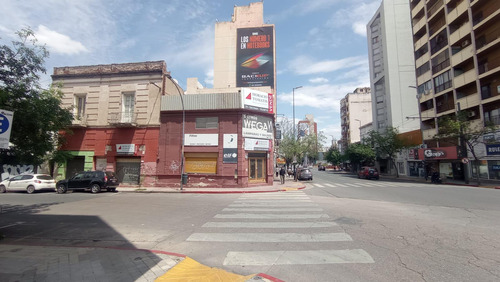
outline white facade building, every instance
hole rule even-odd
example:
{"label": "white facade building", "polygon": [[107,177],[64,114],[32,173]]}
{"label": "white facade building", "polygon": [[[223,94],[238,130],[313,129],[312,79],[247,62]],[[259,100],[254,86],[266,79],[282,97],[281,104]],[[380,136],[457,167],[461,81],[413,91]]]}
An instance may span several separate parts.
{"label": "white facade building", "polygon": [[402,133],[420,129],[416,94],[415,63],[412,42],[412,29],[410,16],[410,5],[408,0],[383,0],[379,8],[367,26],[367,37],[368,43],[372,102],[373,130],[382,131],[387,127],[395,127]]}

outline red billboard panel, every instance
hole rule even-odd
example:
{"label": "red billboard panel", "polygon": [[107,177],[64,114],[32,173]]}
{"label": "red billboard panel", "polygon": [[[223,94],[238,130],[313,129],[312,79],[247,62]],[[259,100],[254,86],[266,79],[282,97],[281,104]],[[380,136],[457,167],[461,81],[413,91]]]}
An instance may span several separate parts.
{"label": "red billboard panel", "polygon": [[250,87],[269,86],[274,87],[274,58],[273,35],[273,26],[267,27],[243,28],[237,29],[237,33],[236,84],[237,87]]}
{"label": "red billboard panel", "polygon": [[456,159],[458,158],[457,147],[438,147],[440,148],[436,148],[418,149],[418,150],[417,156],[416,154],[415,159],[424,160],[451,160]]}

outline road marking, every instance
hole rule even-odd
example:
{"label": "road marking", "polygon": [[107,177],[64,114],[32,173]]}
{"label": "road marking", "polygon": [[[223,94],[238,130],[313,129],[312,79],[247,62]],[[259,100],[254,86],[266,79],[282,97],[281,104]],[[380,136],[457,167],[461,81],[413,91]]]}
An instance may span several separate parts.
{"label": "road marking", "polygon": [[353,240],[347,233],[193,233],[188,237],[186,241],[219,242],[281,242],[279,243],[288,242],[328,242],[351,241]]}
{"label": "road marking", "polygon": [[312,184],[317,187],[323,188],[324,186],[320,184],[316,183]]}
{"label": "road marking", "polygon": [[218,214],[213,217],[216,218],[236,218],[240,219],[244,218],[257,219],[300,219],[323,218],[328,218],[330,217],[326,214],[259,214],[243,213],[240,213],[236,214]]}
{"label": "road marking", "polygon": [[306,199],[310,197],[307,195],[285,195],[281,194],[279,195],[275,195],[273,196],[269,195],[251,196],[242,196],[237,199],[276,199],[280,198],[293,199]]}
{"label": "road marking", "polygon": [[333,222],[207,222],[201,227],[218,228],[327,228],[337,226],[337,223]]}
{"label": "road marking", "polygon": [[346,185],[342,184],[336,183],[337,186],[342,187],[346,187]]}
{"label": "road marking", "polygon": [[357,185],[348,183],[344,183],[345,185],[353,187],[360,187]]}
{"label": "road marking", "polygon": [[230,204],[229,207],[315,207],[319,206],[317,204],[309,203],[267,203],[257,202],[255,203],[248,203]]}
{"label": "road marking", "polygon": [[331,187],[337,187],[335,185],[328,183],[327,183],[324,185]]}
{"label": "road marking", "polygon": [[374,263],[373,258],[365,251],[361,249],[350,249],[346,250],[321,250],[299,251],[270,251],[238,252],[230,252],[229,251],[222,265],[252,265],[256,266],[263,265],[299,265],[322,264],[356,263]]}
{"label": "road marking", "polygon": [[10,227],[23,224],[25,222],[17,222],[9,225],[3,226],[0,227],[0,229],[1,229]]}
{"label": "road marking", "polygon": [[310,199],[297,199],[293,200],[287,199],[249,199],[245,200],[235,200],[234,203],[300,203],[298,202],[305,203],[312,203],[312,200]]}
{"label": "road marking", "polygon": [[291,212],[310,211],[323,211],[323,209],[319,208],[281,208],[283,207],[275,208],[257,208],[253,207],[255,208],[224,208],[223,210],[224,212],[229,211],[238,211],[259,212]]}
{"label": "road marking", "polygon": [[373,185],[372,184],[360,183],[353,183],[355,184],[367,187],[372,187]]}

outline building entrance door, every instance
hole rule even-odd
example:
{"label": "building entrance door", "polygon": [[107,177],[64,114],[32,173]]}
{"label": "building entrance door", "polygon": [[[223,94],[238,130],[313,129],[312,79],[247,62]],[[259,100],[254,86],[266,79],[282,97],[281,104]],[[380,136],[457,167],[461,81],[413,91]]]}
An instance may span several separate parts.
{"label": "building entrance door", "polygon": [[266,158],[264,157],[249,157],[249,182],[255,183],[256,182],[266,182]]}

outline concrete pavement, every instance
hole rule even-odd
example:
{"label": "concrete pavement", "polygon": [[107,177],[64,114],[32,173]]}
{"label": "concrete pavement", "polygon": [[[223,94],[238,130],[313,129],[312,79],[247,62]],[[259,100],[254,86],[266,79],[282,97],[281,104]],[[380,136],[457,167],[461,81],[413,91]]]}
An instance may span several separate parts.
{"label": "concrete pavement", "polygon": [[[70,246],[65,246],[25,244],[19,241],[4,240],[0,239],[0,281],[159,281],[282,281],[276,278],[262,273],[244,276],[200,264],[194,260],[183,255],[161,250],[148,250],[127,248]],[[155,192],[170,193],[248,193],[275,192],[301,189],[305,188],[305,184],[288,178],[285,184],[281,184],[276,178],[273,186],[264,186],[244,188],[184,188],[181,192],[180,188],[156,187],[119,187],[118,192],[132,192],[151,193]],[[9,228],[8,225],[0,228]]]}

